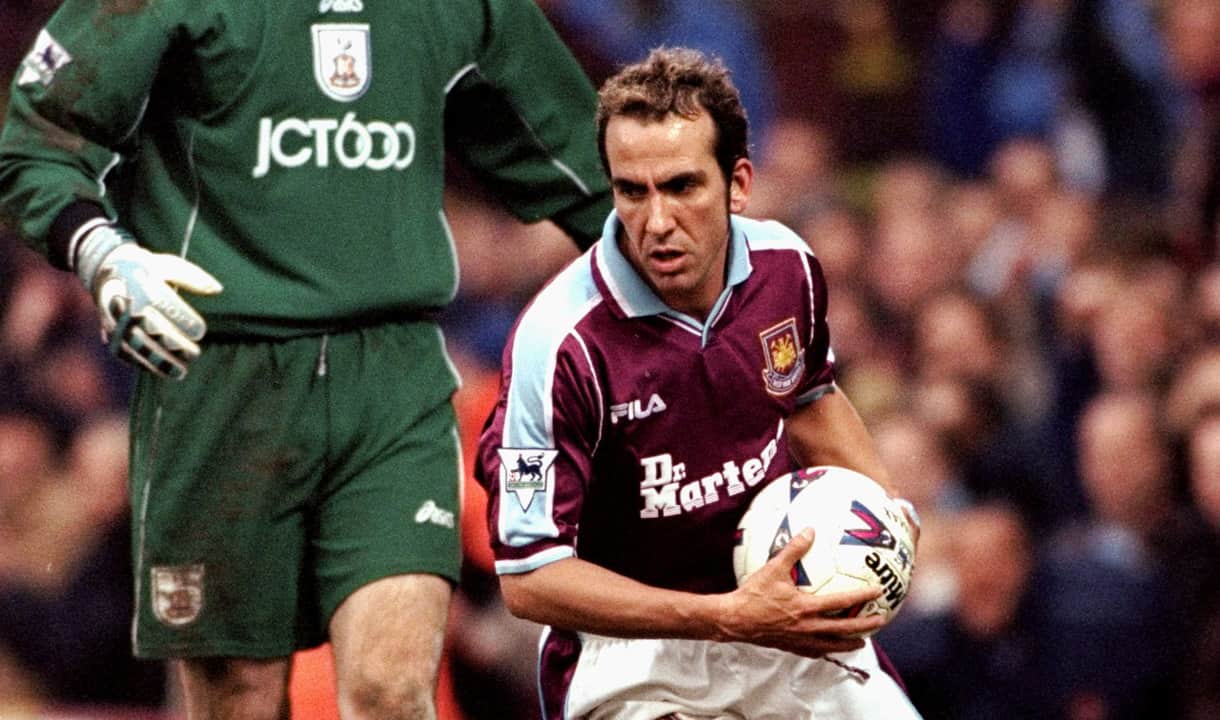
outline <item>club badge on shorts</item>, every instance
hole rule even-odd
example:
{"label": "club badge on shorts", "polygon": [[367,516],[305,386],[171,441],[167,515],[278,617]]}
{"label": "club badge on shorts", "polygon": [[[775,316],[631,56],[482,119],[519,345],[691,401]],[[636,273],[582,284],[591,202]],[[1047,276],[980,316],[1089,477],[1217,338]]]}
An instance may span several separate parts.
{"label": "club badge on shorts", "polygon": [[203,588],[205,569],[203,563],[172,566],[153,566],[150,571],[151,578],[152,608],[155,616],[161,623],[173,627],[184,626],[196,621],[203,607]]}
{"label": "club badge on shorts", "polygon": [[795,319],[790,318],[759,333],[766,367],[761,371],[767,391],[774,395],[784,395],[792,391],[801,379],[804,367],[804,352],[800,345]]}
{"label": "club badge on shorts", "polygon": [[368,89],[371,77],[370,31],[368,24],[338,23],[334,24],[316,24],[312,26],[312,43],[315,80],[322,91],[331,98],[343,102],[350,102],[362,96]]}

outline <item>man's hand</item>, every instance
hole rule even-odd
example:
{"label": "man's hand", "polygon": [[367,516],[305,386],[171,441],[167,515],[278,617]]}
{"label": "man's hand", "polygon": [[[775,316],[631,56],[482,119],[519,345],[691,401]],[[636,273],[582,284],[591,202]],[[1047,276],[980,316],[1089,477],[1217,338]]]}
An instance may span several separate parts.
{"label": "man's hand", "polygon": [[216,279],[197,265],[175,255],[150,252],[135,243],[125,231],[110,225],[101,225],[91,229],[80,239],[76,253],[76,272],[93,296],[99,310],[104,338],[113,354],[133,362],[159,376],[180,380],[186,376],[188,363],[200,354],[199,342],[207,330],[202,317],[177,294],[178,288],[197,294],[218,294],[223,288]]}
{"label": "man's hand", "polygon": [[850,636],[875,631],[884,623],[879,616],[859,618],[835,618],[831,615],[879,597],[881,589],[871,588],[816,596],[798,589],[791,578],[791,569],[813,544],[812,529],[795,536],[779,553],[753,574],[735,591],[725,596],[726,604],[722,629],[726,640],[742,641],[776,648],[808,657],[820,657],[829,653],[847,652],[861,648],[865,641]]}

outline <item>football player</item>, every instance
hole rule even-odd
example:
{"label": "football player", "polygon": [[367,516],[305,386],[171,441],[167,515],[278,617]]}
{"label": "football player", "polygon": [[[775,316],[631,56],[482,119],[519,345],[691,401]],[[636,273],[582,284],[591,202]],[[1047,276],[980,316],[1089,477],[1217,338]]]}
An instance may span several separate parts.
{"label": "football player", "polygon": [[799,590],[789,574],[812,540],[803,533],[738,588],[731,563],[735,526],[753,497],[768,481],[799,466],[827,464],[849,467],[888,485],[888,477],[857,410],[836,385],[826,319],[827,289],[818,263],[803,240],[781,224],[743,218],[753,178],[741,100],[722,65],[688,49],[662,49],[611,77],[601,89],[598,116],[599,147],[615,201],[599,242],[551,281],[524,312],[503,355],[503,393],[481,441],[477,474],[489,491],[489,526],[504,598],[513,613],[546,625],[539,664],[544,720],[766,717],[860,719],[919,717],[870,641],[848,637],[878,629],[881,619],[830,617],[880,594],[873,588],[819,597]]}

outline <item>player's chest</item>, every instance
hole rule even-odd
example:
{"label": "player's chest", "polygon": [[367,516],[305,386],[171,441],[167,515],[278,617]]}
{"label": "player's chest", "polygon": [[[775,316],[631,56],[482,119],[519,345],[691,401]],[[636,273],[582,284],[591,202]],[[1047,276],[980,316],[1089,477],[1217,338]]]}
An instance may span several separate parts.
{"label": "player's chest", "polygon": [[604,432],[610,437],[627,439],[669,434],[694,422],[714,428],[738,422],[745,416],[778,417],[792,412],[796,391],[808,371],[803,330],[795,316],[771,314],[728,323],[705,334],[674,321],[657,318],[601,346],[603,366]]}
{"label": "player's chest", "polygon": [[319,134],[336,135],[345,117],[352,134],[364,114],[377,113],[392,125],[397,118],[388,113],[414,95],[439,96],[444,80],[419,68],[444,68],[447,60],[438,56],[434,39],[418,40],[418,34],[430,35],[430,27],[422,27],[411,12],[358,0],[324,0],[302,3],[247,4],[233,0],[225,0],[193,12],[183,21],[182,37],[171,53],[175,76],[190,89],[192,106],[199,117],[244,121],[246,113],[256,113],[274,120],[273,131],[284,118],[293,120],[281,132],[293,140],[316,139]]}
{"label": "player's chest", "polygon": [[638,501],[642,518],[660,518],[717,504],[744,493],[772,474],[773,465],[782,464],[787,449],[782,436],[782,420],[794,410],[796,388],[805,371],[795,321],[781,324],[789,335],[778,360],[772,356],[778,331],[772,326],[753,331],[720,333],[704,345],[698,337],[641,337],[640,349],[623,358],[605,384],[605,412],[598,461],[612,470],[601,476],[616,478],[615,494],[626,493]]}

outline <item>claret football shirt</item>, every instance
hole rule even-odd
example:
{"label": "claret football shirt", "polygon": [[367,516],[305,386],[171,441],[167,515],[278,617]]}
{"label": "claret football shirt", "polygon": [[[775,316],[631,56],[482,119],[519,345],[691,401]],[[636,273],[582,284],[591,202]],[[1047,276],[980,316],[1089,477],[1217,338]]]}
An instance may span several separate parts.
{"label": "claret football shirt", "polygon": [[801,238],[779,223],[732,217],[726,288],[705,322],[669,309],[637,274],[613,241],[621,227],[612,213],[600,241],[541,290],[520,318],[504,353],[504,390],[480,444],[479,476],[489,491],[489,517],[498,573],[522,573],[573,554],[650,585],[697,592],[721,592],[734,588],[731,556],[735,524],[763,482],[793,469],[784,435],[784,418],[828,389],[834,380],[826,323],[826,289],[820,267]]}
{"label": "claret football shirt", "polygon": [[[523,573],[574,555],[650,585],[694,592],[724,592],[735,586],[731,557],[737,520],[766,481],[792,470],[783,419],[833,387],[833,361],[826,324],[826,286],[820,267],[800,237],[779,223],[732,217],[726,288],[704,323],[667,307],[633,269],[614,242],[621,225],[611,213],[600,242],[558,274],[533,300],[516,325],[504,353],[502,394],[481,439],[476,473],[487,490],[491,541],[499,574]],[[582,638],[570,630],[554,628],[543,633],[539,663],[540,696],[547,719],[561,719],[582,652]]]}

